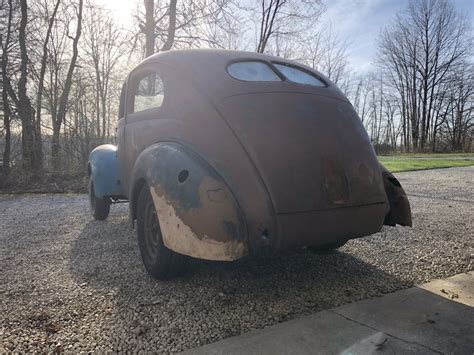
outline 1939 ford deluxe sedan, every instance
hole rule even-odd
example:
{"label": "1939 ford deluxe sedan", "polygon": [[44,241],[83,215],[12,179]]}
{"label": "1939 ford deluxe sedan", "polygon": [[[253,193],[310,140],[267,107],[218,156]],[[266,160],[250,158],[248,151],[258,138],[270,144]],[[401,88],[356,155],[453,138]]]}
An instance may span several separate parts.
{"label": "1939 ford deluxe sedan", "polygon": [[379,163],[366,131],[349,101],[333,83],[315,70],[291,61],[261,54],[220,50],[188,50],[166,52],[149,57],[130,73],[122,89],[119,113],[117,145],[101,145],[91,152],[88,165],[91,212],[96,219],[103,220],[108,216],[111,203],[128,200],[131,225],[137,228],[140,252],[147,271],[157,279],[166,279],[179,273],[186,256],[210,260],[232,261],[267,248],[283,249],[303,247],[318,249],[335,249],[353,238],[359,238],[380,231],[383,225],[411,225],[411,211],[405,192],[396,178]]}

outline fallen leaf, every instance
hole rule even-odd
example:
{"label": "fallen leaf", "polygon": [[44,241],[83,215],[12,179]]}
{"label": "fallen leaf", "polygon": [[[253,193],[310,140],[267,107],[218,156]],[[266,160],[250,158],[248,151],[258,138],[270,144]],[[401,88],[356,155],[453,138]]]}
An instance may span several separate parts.
{"label": "fallen leaf", "polygon": [[61,328],[59,324],[55,322],[51,322],[47,324],[46,325],[46,331],[51,333],[55,333],[59,332]]}
{"label": "fallen leaf", "polygon": [[107,315],[111,315],[113,313],[112,310],[113,309],[108,308],[103,312]]}

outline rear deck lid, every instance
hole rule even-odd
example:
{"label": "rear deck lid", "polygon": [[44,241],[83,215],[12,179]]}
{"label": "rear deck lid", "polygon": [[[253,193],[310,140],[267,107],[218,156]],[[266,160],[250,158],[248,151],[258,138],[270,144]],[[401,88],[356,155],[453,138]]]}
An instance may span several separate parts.
{"label": "rear deck lid", "polygon": [[313,94],[274,92],[272,93],[256,93],[232,96],[225,99],[218,105],[220,111],[241,142],[256,167],[268,190],[277,213],[292,213],[370,204],[385,202],[385,195],[378,162],[366,132],[351,105],[343,100]]}

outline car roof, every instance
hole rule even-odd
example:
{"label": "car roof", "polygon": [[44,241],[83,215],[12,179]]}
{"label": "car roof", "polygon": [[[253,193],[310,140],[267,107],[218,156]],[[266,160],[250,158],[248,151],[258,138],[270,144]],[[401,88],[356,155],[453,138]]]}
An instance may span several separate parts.
{"label": "car roof", "polygon": [[[189,79],[202,89],[207,91],[211,98],[220,98],[253,92],[278,91],[312,93],[317,93],[329,96],[345,99],[341,91],[327,78],[317,71],[298,62],[274,56],[253,52],[216,49],[188,49],[184,50],[175,50],[158,53],[146,58],[138,67],[151,63],[163,63],[187,75]],[[227,73],[227,67],[230,63],[238,61],[246,61],[249,60],[285,63],[299,67],[320,77],[329,86],[321,88],[309,85],[305,85],[289,82],[284,83],[280,82],[256,82],[242,81],[234,79]]]}
{"label": "car roof", "polygon": [[220,60],[231,61],[243,59],[250,59],[272,61],[278,61],[291,62],[291,61],[275,56],[255,52],[219,49],[182,49],[178,50],[174,50],[157,53],[145,59],[143,62],[154,61],[164,61],[168,62],[170,61],[174,62],[178,61],[182,63],[189,63],[202,57],[212,60]]}

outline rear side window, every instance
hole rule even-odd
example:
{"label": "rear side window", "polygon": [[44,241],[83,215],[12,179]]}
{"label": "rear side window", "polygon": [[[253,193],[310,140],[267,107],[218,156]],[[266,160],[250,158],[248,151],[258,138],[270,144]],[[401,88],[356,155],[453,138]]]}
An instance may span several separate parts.
{"label": "rear side window", "polygon": [[283,64],[273,63],[278,70],[289,80],[297,83],[311,85],[321,87],[326,87],[325,83],[323,82],[315,76],[301,69],[299,69],[293,66]]}
{"label": "rear side window", "polygon": [[139,112],[160,107],[162,105],[164,96],[164,89],[163,82],[160,76],[156,73],[148,73],[139,80],[133,94],[133,112]]}
{"label": "rear side window", "polygon": [[262,62],[254,61],[247,61],[243,62],[239,62],[230,64],[227,69],[228,73],[234,78],[239,80],[248,81],[281,81],[280,77],[278,76],[270,66]]}

